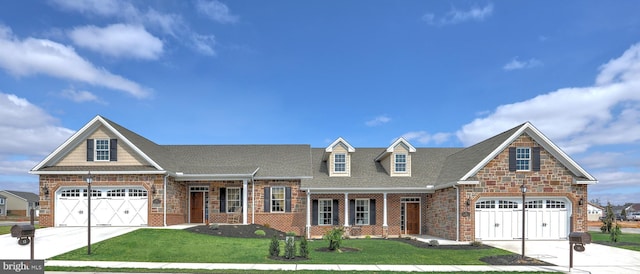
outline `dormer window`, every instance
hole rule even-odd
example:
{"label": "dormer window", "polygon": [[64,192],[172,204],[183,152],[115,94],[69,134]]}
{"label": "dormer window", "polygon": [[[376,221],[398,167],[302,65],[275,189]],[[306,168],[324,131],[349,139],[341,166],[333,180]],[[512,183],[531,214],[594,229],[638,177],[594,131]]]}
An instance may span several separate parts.
{"label": "dormer window", "polygon": [[346,172],[346,154],[342,153],[337,153],[339,154],[334,154],[334,172]]}
{"label": "dormer window", "polygon": [[407,161],[407,155],[405,154],[395,154],[395,172],[405,172],[407,171],[406,167]]}

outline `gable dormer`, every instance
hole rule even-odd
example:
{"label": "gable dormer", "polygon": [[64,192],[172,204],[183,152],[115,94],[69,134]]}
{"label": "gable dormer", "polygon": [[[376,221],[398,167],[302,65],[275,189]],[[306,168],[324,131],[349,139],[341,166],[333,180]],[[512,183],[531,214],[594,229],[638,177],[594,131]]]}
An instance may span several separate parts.
{"label": "gable dormer", "polygon": [[329,176],[334,177],[347,177],[351,176],[351,153],[355,152],[355,148],[353,148],[350,144],[340,137],[333,142],[325,149],[324,158],[323,160],[327,163],[327,169],[329,172]]}
{"label": "gable dormer", "polygon": [[380,162],[382,166],[389,175],[393,177],[411,177],[411,154],[415,152],[416,150],[407,140],[401,137],[399,138],[393,143],[381,154],[374,161]]}

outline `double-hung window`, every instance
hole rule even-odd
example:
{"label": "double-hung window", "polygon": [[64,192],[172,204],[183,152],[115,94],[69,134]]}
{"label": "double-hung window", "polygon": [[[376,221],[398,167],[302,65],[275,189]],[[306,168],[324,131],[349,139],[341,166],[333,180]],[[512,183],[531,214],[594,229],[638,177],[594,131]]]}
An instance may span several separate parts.
{"label": "double-hung window", "polygon": [[5,199],[4,198],[0,198],[0,205],[4,205],[5,203]]}
{"label": "double-hung window", "polygon": [[531,159],[531,148],[527,147],[519,147],[517,148],[516,149],[516,170],[519,171],[527,171],[531,170],[531,165],[530,167]]}
{"label": "double-hung window", "polygon": [[370,207],[369,199],[356,199],[355,204],[355,224],[358,225],[369,225]]}
{"label": "double-hung window", "polygon": [[96,139],[95,142],[95,160],[98,161],[109,161],[110,159],[110,140],[108,139]]}
{"label": "double-hung window", "polygon": [[395,172],[406,172],[407,155],[405,154],[395,154]]}
{"label": "double-hung window", "polygon": [[346,172],[346,154],[342,153],[340,153],[334,155],[334,172]]}
{"label": "double-hung window", "polygon": [[332,217],[333,209],[333,200],[329,199],[321,199],[319,200],[318,201],[318,224],[321,225],[332,225],[333,223],[333,215]]}
{"label": "double-hung window", "polygon": [[231,213],[236,211],[237,208],[241,207],[241,189],[239,188],[227,188],[226,191],[226,203],[227,203],[226,207],[227,213]]}
{"label": "double-hung window", "polygon": [[272,187],[271,190],[271,212],[285,212],[285,187]]}

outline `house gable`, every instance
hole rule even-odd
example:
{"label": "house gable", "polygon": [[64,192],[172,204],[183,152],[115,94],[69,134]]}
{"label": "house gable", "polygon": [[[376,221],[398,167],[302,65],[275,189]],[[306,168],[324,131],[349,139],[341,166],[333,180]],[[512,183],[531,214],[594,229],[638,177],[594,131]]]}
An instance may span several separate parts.
{"label": "house gable", "polygon": [[376,157],[375,161],[379,162],[385,171],[392,177],[411,177],[412,158],[412,154],[416,152],[416,150],[405,138],[399,138],[386,149],[383,153]]}
{"label": "house gable", "polygon": [[[53,173],[57,172],[55,167],[66,173],[70,172],[64,167],[91,166],[120,166],[140,167],[139,169],[149,171],[149,166],[156,170],[162,170],[164,169],[140,149],[120,131],[115,128],[122,128],[116,125],[100,116],[97,116],[74,134],[61,145],[53,152],[31,170],[32,174],[42,174],[48,172],[42,169],[49,168]],[[109,140],[111,144],[116,144],[115,149],[116,149],[117,161],[89,161],[88,150],[91,142],[86,140],[102,139]],[[86,173],[83,171],[77,171],[80,173]]]}

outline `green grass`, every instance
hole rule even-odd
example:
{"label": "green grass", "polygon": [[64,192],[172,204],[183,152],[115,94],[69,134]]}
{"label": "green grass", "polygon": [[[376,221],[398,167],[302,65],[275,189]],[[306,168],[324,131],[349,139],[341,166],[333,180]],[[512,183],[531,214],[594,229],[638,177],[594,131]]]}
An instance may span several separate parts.
{"label": "green grass", "polygon": [[[45,271],[70,272],[80,272],[103,273],[107,272],[112,273],[122,272],[129,273],[270,273],[281,274],[288,273],[286,274],[292,273],[292,271],[276,270],[266,270],[262,271],[258,270],[222,270],[200,269],[154,269],[132,268],[123,268],[119,269],[115,268],[105,268],[83,267],[45,267]],[[295,274],[324,274],[335,273],[335,271],[309,270],[296,270]],[[378,272],[373,272],[379,274],[405,274],[408,272],[399,272],[382,271]],[[362,274],[362,271],[340,271],[339,274]],[[499,272],[501,273],[526,274],[539,273],[541,272]],[[432,274],[449,274],[453,272],[428,272]],[[464,272],[469,274],[478,273],[498,273],[496,272]],[[547,273],[554,273],[552,272],[544,272]]]}
{"label": "green grass", "polygon": [[608,233],[607,234],[599,232],[590,232],[592,238],[592,242],[607,245],[625,249],[637,251],[640,251],[640,234],[627,233],[620,235],[617,243],[612,242]]}
{"label": "green grass", "polygon": [[391,240],[371,239],[343,240],[343,246],[360,249],[360,252],[319,252],[314,249],[328,246],[328,241],[318,240],[309,242],[311,260],[289,262],[272,260],[268,258],[269,239],[253,239],[218,237],[178,230],[141,229],[133,232],[92,245],[92,255],[86,255],[86,248],[82,248],[54,257],[53,260],[106,261],[172,262],[212,263],[272,263],[276,264],[285,263],[310,264],[401,264],[446,265],[450,264],[463,265],[485,265],[479,259],[486,256],[512,254],[506,251],[494,248],[467,250],[430,249],[418,248],[408,244]]}

